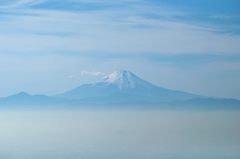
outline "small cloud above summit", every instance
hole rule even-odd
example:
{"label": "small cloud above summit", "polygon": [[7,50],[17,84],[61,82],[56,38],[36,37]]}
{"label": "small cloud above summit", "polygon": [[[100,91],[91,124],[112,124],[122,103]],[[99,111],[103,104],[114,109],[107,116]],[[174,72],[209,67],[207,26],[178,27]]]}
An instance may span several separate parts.
{"label": "small cloud above summit", "polygon": [[94,76],[105,75],[105,73],[96,71],[89,71],[83,70],[81,73],[81,75],[84,75],[85,74]]}
{"label": "small cloud above summit", "polygon": [[75,77],[71,75],[68,76],[69,79],[73,79]]}

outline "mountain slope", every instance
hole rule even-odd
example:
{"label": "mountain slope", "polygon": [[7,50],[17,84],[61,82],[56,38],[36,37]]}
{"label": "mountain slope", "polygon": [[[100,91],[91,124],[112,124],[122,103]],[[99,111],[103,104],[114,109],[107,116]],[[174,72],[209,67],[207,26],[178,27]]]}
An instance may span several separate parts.
{"label": "mountain slope", "polygon": [[132,73],[126,70],[116,71],[109,75],[102,78],[102,80],[89,84],[85,84],[78,87],[72,90],[66,92],[62,94],[59,94],[53,97],[59,98],[72,99],[80,99],[85,101],[89,100],[89,101],[94,103],[99,101],[112,102],[138,102],[142,101],[145,102],[166,102],[175,100],[179,100],[181,101],[199,97],[201,97],[196,95],[184,92],[172,90],[167,89],[159,87],[148,82],[138,77]]}

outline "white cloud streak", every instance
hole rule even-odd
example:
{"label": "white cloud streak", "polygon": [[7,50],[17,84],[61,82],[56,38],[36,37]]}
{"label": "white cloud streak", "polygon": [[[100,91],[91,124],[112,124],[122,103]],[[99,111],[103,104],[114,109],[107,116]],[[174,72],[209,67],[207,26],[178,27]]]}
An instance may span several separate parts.
{"label": "white cloud streak", "polygon": [[70,75],[67,77],[70,79],[74,79],[74,76]]}
{"label": "white cloud streak", "polygon": [[105,75],[105,73],[96,71],[89,71],[83,70],[81,73],[81,75],[85,75],[85,74],[94,76]]}
{"label": "white cloud streak", "polygon": [[218,14],[214,14],[216,15],[212,15],[208,18],[218,19],[222,19],[227,20],[231,18],[232,17],[228,15]]}

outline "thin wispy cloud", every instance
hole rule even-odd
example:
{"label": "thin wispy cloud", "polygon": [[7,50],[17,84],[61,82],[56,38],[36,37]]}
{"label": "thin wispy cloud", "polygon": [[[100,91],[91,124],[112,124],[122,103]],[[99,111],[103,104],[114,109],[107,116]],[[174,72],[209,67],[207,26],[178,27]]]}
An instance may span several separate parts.
{"label": "thin wispy cloud", "polygon": [[7,2],[7,3],[3,1],[2,3],[0,2],[1,5],[0,8],[5,9],[15,9],[28,7],[42,3],[46,2],[44,1],[46,0],[17,0],[13,1],[11,0]]}
{"label": "thin wispy cloud", "polygon": [[208,18],[222,19],[227,20],[231,18],[232,18],[232,17],[228,15],[216,14],[217,15],[212,15]]}
{"label": "thin wispy cloud", "polygon": [[[149,4],[145,6],[138,4],[132,3],[127,6],[119,8],[110,8],[99,10],[86,10],[74,12],[66,10],[37,8],[33,9],[29,8],[14,10],[14,14],[5,13],[0,17],[8,17],[9,20],[0,22],[0,27],[2,35],[0,39],[3,43],[0,47],[3,51],[10,52],[14,52],[37,53],[42,52],[60,53],[78,52],[79,55],[83,52],[96,52],[127,53],[139,53],[148,52],[162,54],[201,53],[238,53],[239,47],[238,43],[240,39],[239,37],[234,37],[224,34],[220,35],[216,33],[224,29],[217,26],[209,25],[200,25],[188,22],[180,21],[175,15],[190,16],[182,11],[175,11],[170,8],[159,6],[153,6]],[[13,49],[12,43],[16,44]],[[76,0],[75,3],[81,3]],[[8,26],[7,28],[3,26]]]}

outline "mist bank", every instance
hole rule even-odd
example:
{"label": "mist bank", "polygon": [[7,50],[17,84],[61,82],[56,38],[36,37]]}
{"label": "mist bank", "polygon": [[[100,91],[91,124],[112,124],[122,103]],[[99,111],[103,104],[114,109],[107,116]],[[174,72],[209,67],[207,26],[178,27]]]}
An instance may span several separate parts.
{"label": "mist bank", "polygon": [[[145,111],[143,110],[170,111],[240,111],[240,102],[231,99],[221,100],[210,99],[202,100],[201,98],[200,102],[190,101],[176,101],[165,103],[150,103],[146,102],[128,103],[108,103],[104,104],[80,103],[70,103],[66,102],[62,103],[44,103],[46,104],[36,103],[32,104],[26,103],[4,104],[0,104],[0,110],[19,111],[24,110],[22,111],[33,110],[44,111],[51,110],[55,111],[66,110],[66,111],[73,110],[79,111],[80,110],[136,110]],[[193,99],[197,101],[199,100],[199,99]]]}
{"label": "mist bank", "polygon": [[157,159],[161,158],[166,159],[184,159],[189,158],[199,159],[203,158],[210,159],[219,159],[240,158],[240,150],[240,130],[239,126],[240,122],[240,112],[227,111],[215,111],[211,112],[195,111],[146,111],[124,110],[120,111],[112,110],[105,111],[97,110],[92,110],[72,111],[1,111],[0,114],[0,158],[14,158],[25,159],[36,158],[55,159],[60,158],[65,159],[69,158],[78,159],[104,159],[149,159]]}

